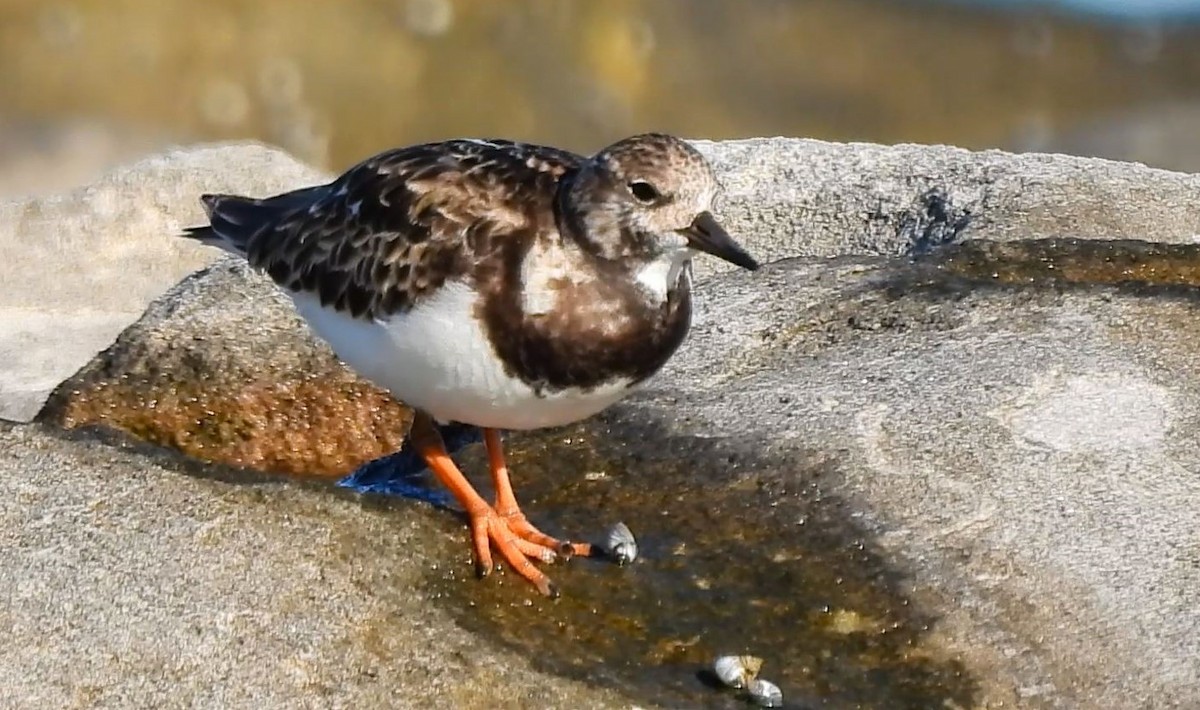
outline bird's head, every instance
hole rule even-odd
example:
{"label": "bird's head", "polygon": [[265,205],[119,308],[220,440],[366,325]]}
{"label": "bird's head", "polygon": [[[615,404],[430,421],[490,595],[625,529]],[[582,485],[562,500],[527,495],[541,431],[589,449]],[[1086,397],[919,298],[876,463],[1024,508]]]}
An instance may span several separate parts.
{"label": "bird's head", "polygon": [[651,262],[665,260],[682,264],[699,250],[753,271],[759,265],[716,221],[711,212],[720,188],[710,165],[696,149],[678,138],[662,134],[642,134],[611,144],[587,160],[565,189],[563,208],[568,215],[574,238],[602,258]]}

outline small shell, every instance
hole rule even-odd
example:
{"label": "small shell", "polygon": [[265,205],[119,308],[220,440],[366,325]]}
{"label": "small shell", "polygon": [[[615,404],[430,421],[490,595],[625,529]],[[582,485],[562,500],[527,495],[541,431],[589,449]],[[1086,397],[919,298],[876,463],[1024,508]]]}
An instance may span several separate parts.
{"label": "small shell", "polygon": [[638,545],[630,529],[623,522],[619,522],[606,533],[604,547],[605,553],[619,565],[631,564],[638,556]]}
{"label": "small shell", "polygon": [[724,655],[717,658],[713,667],[715,673],[724,685],[737,689],[743,689],[754,680],[763,663],[760,657],[746,655]]}
{"label": "small shell", "polygon": [[783,703],[783,697],[781,689],[772,682],[760,679],[754,679],[749,683],[748,693],[751,699],[761,707],[770,708],[775,708],[782,707]]}

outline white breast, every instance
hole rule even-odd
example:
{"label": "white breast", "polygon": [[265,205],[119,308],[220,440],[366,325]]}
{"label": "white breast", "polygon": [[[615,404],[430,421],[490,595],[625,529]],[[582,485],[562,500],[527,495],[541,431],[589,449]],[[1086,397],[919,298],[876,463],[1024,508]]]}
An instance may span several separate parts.
{"label": "white breast", "polygon": [[538,396],[528,384],[508,375],[474,315],[477,296],[466,284],[456,282],[444,285],[438,292],[407,313],[369,322],[352,318],[321,306],[314,295],[290,293],[298,311],[344,362],[363,377],[385,389],[407,405],[426,411],[438,421],[455,421],[483,427],[514,429],[528,429],[563,425],[591,416],[622,398],[632,390],[627,379],[599,387],[585,393],[574,389]]}

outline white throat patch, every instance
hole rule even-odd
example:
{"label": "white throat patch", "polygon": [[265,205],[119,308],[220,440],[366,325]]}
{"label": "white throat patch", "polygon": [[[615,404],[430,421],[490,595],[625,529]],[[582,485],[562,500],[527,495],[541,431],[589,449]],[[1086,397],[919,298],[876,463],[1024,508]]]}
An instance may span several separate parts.
{"label": "white throat patch", "polygon": [[666,251],[654,260],[640,268],[636,275],[636,279],[651,295],[658,302],[664,302],[670,289],[678,282],[681,270],[685,268],[695,252],[686,246]]}

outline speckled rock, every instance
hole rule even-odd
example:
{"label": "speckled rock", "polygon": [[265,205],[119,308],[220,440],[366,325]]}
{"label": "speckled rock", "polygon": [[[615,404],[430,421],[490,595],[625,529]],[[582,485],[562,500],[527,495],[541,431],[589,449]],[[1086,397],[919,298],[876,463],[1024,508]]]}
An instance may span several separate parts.
{"label": "speckled rock", "polygon": [[205,191],[244,191],[252,194],[273,192],[320,179],[320,173],[279,151],[254,144],[173,150],[115,170],[91,184],[60,195],[0,201],[0,359],[0,417],[17,420],[31,419],[54,387],[109,345],[123,329],[138,318],[149,303],[185,275],[215,259],[216,251],[169,236],[204,216],[196,196]]}
{"label": "speckled rock", "polygon": [[[688,343],[645,391],[577,428],[511,437],[510,452],[518,489],[541,525],[588,534],[625,519],[639,538],[639,562],[618,571],[581,562],[554,570],[565,599],[546,607],[508,586],[467,582],[462,526],[413,503],[363,511],[414,529],[413,546],[363,562],[365,574],[445,563],[425,598],[482,643],[525,652],[536,671],[564,676],[543,689],[552,706],[583,681],[668,707],[737,707],[696,675],[717,651],[761,654],[790,702],[829,707],[1191,708],[1199,704],[1200,561],[1194,539],[1200,527],[1197,354],[1200,249],[1189,242],[1191,177],[1098,161],[925,149],[762,141],[708,146],[730,186],[726,222],[768,259],[801,252],[754,273],[705,273],[698,286],[696,327]],[[306,371],[350,384],[262,278],[223,260],[163,297],[118,344],[58,391],[42,419],[68,425],[104,421],[144,435],[145,408],[183,386],[190,398],[213,392],[237,414],[240,388],[301,381]],[[252,399],[253,425],[217,431],[218,438],[261,453],[255,433],[277,438],[292,426],[337,452],[366,440],[345,462],[393,444],[374,429],[401,423],[402,409],[379,419],[380,399],[339,387],[288,387],[286,397]],[[76,664],[91,636],[58,631],[37,637],[60,668]],[[155,425],[187,436],[155,436],[162,443],[211,440],[186,406]],[[173,457],[153,481],[162,497],[179,485],[202,504],[226,494],[162,472],[186,466]],[[294,532],[248,514],[238,519],[273,557]],[[56,467],[109,455],[104,447],[74,448],[50,438]],[[221,457],[230,463],[293,471],[273,457]],[[15,449],[11,475],[35,471],[28,447]],[[7,567],[39,580],[46,574],[24,556]],[[339,509],[311,525],[333,531],[346,523]],[[33,635],[42,618],[22,606],[20,628]],[[245,678],[235,690],[251,698],[272,691]],[[419,703],[428,696],[406,685],[394,690],[401,701]],[[137,494],[117,487],[89,499],[124,499]],[[314,615],[325,611],[320,597],[296,603]],[[479,470],[479,451],[464,451],[468,470]],[[466,702],[495,700],[476,686]],[[131,607],[125,613],[138,625],[149,612]],[[64,536],[86,523],[66,516]],[[117,517],[110,524],[135,528],[143,523]],[[440,547],[433,529],[456,537]],[[1103,240],[1106,235],[1172,243]],[[314,651],[317,667],[335,659]],[[174,685],[144,688],[148,698]],[[294,460],[319,460],[314,449]]]}
{"label": "speckled rock", "polygon": [[345,474],[361,464],[398,449],[411,414],[391,397],[347,370],[324,344],[315,340],[291,306],[290,300],[241,260],[229,255],[179,283],[151,306],[140,320],[123,333],[117,342],[53,392],[38,419],[70,428],[99,423],[120,429],[140,438],[174,448],[201,459],[267,471],[320,476]]}
{"label": "speckled rock", "polygon": [[0,425],[0,589],[6,643],[0,645],[0,705],[7,707],[228,707],[432,707],[483,708],[628,706],[617,694],[548,675],[460,628],[432,599],[429,583],[459,539],[448,517],[416,507],[399,516],[387,506],[364,507],[350,497],[182,462],[178,456],[86,437],[65,437],[32,425]]}

